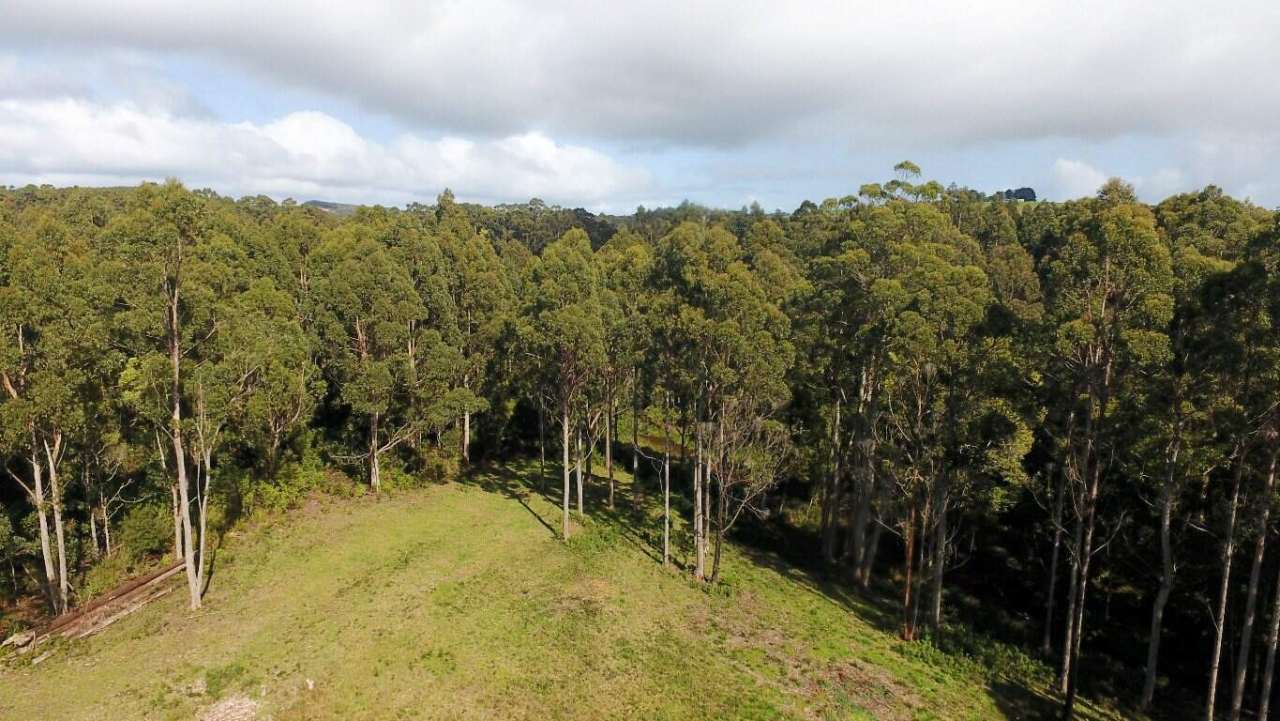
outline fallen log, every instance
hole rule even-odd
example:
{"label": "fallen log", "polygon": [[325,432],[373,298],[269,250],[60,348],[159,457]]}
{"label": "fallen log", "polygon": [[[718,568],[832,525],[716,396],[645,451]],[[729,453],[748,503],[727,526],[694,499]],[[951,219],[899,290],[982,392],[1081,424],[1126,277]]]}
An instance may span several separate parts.
{"label": "fallen log", "polygon": [[14,646],[21,653],[25,653],[55,635],[67,638],[80,638],[96,633],[152,601],[172,591],[173,585],[166,582],[184,569],[183,562],[178,562],[126,582],[81,607],[56,617],[43,627],[14,636],[4,642],[5,646]]}

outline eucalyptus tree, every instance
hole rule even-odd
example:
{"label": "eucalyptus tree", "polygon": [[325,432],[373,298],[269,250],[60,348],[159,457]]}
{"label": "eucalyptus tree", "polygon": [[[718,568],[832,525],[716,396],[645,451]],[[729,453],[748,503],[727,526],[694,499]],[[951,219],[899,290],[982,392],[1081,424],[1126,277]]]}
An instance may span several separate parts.
{"label": "eucalyptus tree", "polygon": [[230,319],[222,333],[221,343],[227,350],[224,360],[232,372],[230,379],[240,396],[234,408],[237,440],[255,453],[265,480],[270,481],[279,466],[282,453],[296,435],[311,421],[317,402],[323,391],[323,381],[313,359],[316,353],[310,336],[302,326],[298,304],[290,293],[277,287],[271,279],[262,278],[253,281],[233,302]]}
{"label": "eucalyptus tree", "polygon": [[1212,376],[1198,356],[1208,351],[1205,323],[1214,322],[1200,305],[1198,295],[1208,279],[1230,272],[1262,225],[1261,220],[1250,207],[1224,197],[1220,191],[1211,187],[1200,192],[1168,198],[1155,209],[1161,233],[1169,245],[1175,279],[1173,289],[1175,308],[1169,332],[1171,352],[1167,363],[1149,369],[1129,385],[1140,412],[1132,425],[1137,431],[1131,463],[1137,476],[1157,478],[1159,518],[1156,522],[1160,558],[1158,587],[1153,597],[1143,686],[1139,704],[1145,710],[1154,702],[1165,610],[1178,572],[1176,528],[1179,514],[1190,480],[1208,475],[1218,463],[1213,442],[1213,423],[1208,410],[1212,405]]}
{"label": "eucalyptus tree", "polygon": [[10,468],[9,474],[21,485],[35,507],[39,523],[41,552],[50,599],[55,612],[65,611],[71,601],[64,505],[68,485],[64,468],[72,443],[87,423],[94,422],[90,410],[115,372],[118,356],[109,346],[104,309],[111,297],[86,230],[66,224],[47,210],[32,210],[25,216],[23,227],[8,246],[5,266],[11,275],[0,293],[0,309],[7,337],[0,350],[0,376],[7,399],[0,407],[0,417],[9,446],[27,459],[31,469],[28,482]]}
{"label": "eucalyptus tree", "polygon": [[464,461],[470,458],[472,414],[486,408],[482,400],[499,346],[508,328],[515,303],[515,292],[490,239],[477,230],[467,215],[455,202],[451,193],[447,190],[438,198],[435,230],[443,260],[440,271],[450,298],[453,328],[449,331],[455,338],[463,359],[461,386],[472,393],[475,402],[463,406],[461,450]]}
{"label": "eucalyptus tree", "polygon": [[880,496],[876,429],[880,415],[882,370],[885,362],[883,308],[877,304],[871,288],[887,273],[887,254],[878,234],[867,232],[868,215],[889,212],[878,208],[861,208],[851,217],[839,216],[848,229],[844,234],[830,233],[830,246],[809,262],[808,284],[794,304],[796,347],[808,357],[796,365],[797,379],[817,407],[814,428],[822,428],[822,442],[828,446],[826,476],[821,484],[823,555],[832,564],[838,558],[838,530],[843,520],[846,533],[844,550],[858,583],[869,583],[870,560],[875,556],[868,534],[877,539],[881,525],[874,521],[874,509]]}
{"label": "eucalyptus tree", "polygon": [[905,236],[890,243],[891,276],[878,282],[872,291],[879,305],[893,309],[886,337],[888,368],[887,409],[888,433],[900,457],[900,470],[896,475],[905,512],[901,520],[905,545],[904,636],[910,640],[915,635],[919,591],[913,588],[913,567],[924,573],[924,545],[933,544],[929,563],[935,570],[936,615],[940,613],[941,582],[947,539],[947,517],[961,416],[966,412],[966,371],[975,353],[972,341],[992,299],[989,281],[978,264],[980,255],[976,245],[951,229],[944,216],[934,213],[928,226],[923,218],[909,220]]}
{"label": "eucalyptus tree", "polygon": [[[105,231],[113,249],[112,265],[117,299],[113,322],[114,332],[131,354],[121,378],[123,395],[135,414],[158,434],[167,436],[171,455],[165,465],[174,473],[175,536],[184,562],[191,608],[201,607],[202,560],[197,549],[197,526],[203,525],[202,516],[193,518],[193,490],[189,468],[197,459],[191,458],[187,412],[193,406],[195,388],[189,386],[191,373],[205,347],[216,334],[227,307],[221,302],[242,287],[243,277],[236,269],[242,247],[230,235],[239,232],[235,219],[207,195],[190,192],[174,181],[161,186],[144,185],[136,194],[126,212],[115,218]],[[194,512],[205,510],[202,502]]]}
{"label": "eucalyptus tree", "polygon": [[1050,266],[1046,305],[1055,327],[1054,362],[1061,365],[1076,391],[1069,398],[1082,422],[1072,438],[1066,465],[1067,479],[1073,490],[1076,530],[1071,545],[1073,565],[1061,673],[1065,694],[1063,716],[1072,718],[1077,691],[1078,663],[1098,518],[1101,485],[1116,454],[1112,416],[1113,394],[1125,375],[1137,367],[1166,361],[1169,353],[1167,330],[1173,309],[1173,276],[1168,246],[1161,242],[1150,210],[1135,201],[1130,188],[1114,180],[1102,188],[1086,223],[1072,232]]}
{"label": "eucalyptus tree", "polygon": [[638,415],[641,369],[650,339],[646,331],[647,281],[653,262],[653,248],[634,232],[624,230],[615,234],[596,254],[601,276],[606,358],[604,377],[605,389],[605,444],[610,508],[614,505],[613,443],[617,432],[617,404],[628,383],[631,387],[632,411],[632,467],[633,483],[637,483],[639,466],[638,437],[639,430]]}
{"label": "eucalyptus tree", "polygon": [[[570,438],[585,391],[605,363],[604,326],[600,301],[600,281],[589,238],[583,230],[575,229],[567,232],[545,249],[538,264],[533,267],[532,285],[535,290],[524,312],[530,321],[526,331],[526,344],[549,372],[546,380],[554,385],[549,395],[555,398],[559,408],[562,437],[562,535],[566,540],[569,534],[570,480]],[[582,480],[579,475],[579,511],[583,511],[581,503]]]}
{"label": "eucalyptus tree", "polygon": [[[1280,393],[1276,385],[1280,377],[1280,282],[1277,278],[1280,271],[1280,225],[1274,224],[1251,243],[1247,263],[1263,271],[1259,275],[1266,280],[1259,287],[1255,286],[1267,308],[1266,314],[1271,323],[1261,339],[1265,344],[1264,352],[1269,361],[1266,374],[1273,393]],[[1280,571],[1274,584],[1270,623],[1265,639],[1266,646],[1264,666],[1261,672],[1257,718],[1264,721],[1269,717],[1270,705],[1277,659],[1277,650],[1280,645]],[[1280,409],[1273,407],[1264,430],[1264,441],[1270,445],[1267,463],[1266,495],[1261,500],[1269,510],[1274,501],[1276,463],[1280,444]],[[1263,536],[1270,531],[1264,523],[1258,532]]]}
{"label": "eucalyptus tree", "polygon": [[[377,492],[381,486],[381,459],[384,453],[402,445],[422,429],[410,410],[412,395],[410,371],[422,339],[414,338],[414,323],[425,314],[407,268],[393,256],[372,227],[356,223],[331,232],[313,256],[312,287],[319,336],[325,344],[327,370],[338,387],[340,399],[365,421],[365,459],[370,487]],[[438,333],[425,340],[439,342]]]}
{"label": "eucalyptus tree", "polygon": [[[1240,655],[1232,679],[1231,715],[1238,718],[1242,708],[1245,678],[1257,609],[1257,595],[1271,509],[1274,502],[1277,442],[1280,431],[1280,341],[1274,319],[1277,307],[1270,279],[1275,267],[1261,243],[1233,270],[1210,277],[1202,286],[1200,300],[1202,311],[1195,341],[1199,351],[1195,360],[1205,364],[1211,376],[1207,407],[1211,421],[1223,443],[1219,464],[1229,470],[1224,479],[1219,582],[1213,615],[1215,634],[1210,659],[1204,718],[1213,718],[1222,655],[1226,639],[1231,580],[1241,508],[1254,510],[1242,521],[1256,533],[1237,650]],[[1242,492],[1256,500],[1242,506]]]}

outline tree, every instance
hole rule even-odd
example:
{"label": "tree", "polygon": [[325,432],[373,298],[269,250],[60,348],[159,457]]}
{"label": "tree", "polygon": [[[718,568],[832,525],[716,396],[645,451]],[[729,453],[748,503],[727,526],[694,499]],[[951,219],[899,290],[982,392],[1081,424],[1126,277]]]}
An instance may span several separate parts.
{"label": "tree", "polygon": [[1095,544],[1101,486],[1114,457],[1114,429],[1111,424],[1112,396],[1121,378],[1135,366],[1162,362],[1168,357],[1167,327],[1172,315],[1172,273],[1168,247],[1161,243],[1150,211],[1132,200],[1132,190],[1116,181],[1100,189],[1096,209],[1085,226],[1072,233],[1060,254],[1051,264],[1047,308],[1056,325],[1055,362],[1063,366],[1074,390],[1070,399],[1083,423],[1072,439],[1066,467],[1068,481],[1074,488],[1076,528],[1073,543],[1073,575],[1068,600],[1068,617],[1061,678],[1065,682],[1064,719],[1072,718],[1077,690],[1078,662],[1085,619],[1085,602]]}
{"label": "tree", "polygon": [[456,341],[463,358],[461,386],[475,395],[475,401],[463,407],[462,455],[464,460],[470,460],[472,414],[485,409],[482,390],[492,381],[492,365],[514,309],[514,293],[501,262],[489,238],[477,231],[465,214],[454,202],[450,193],[440,195],[436,209],[437,229],[442,258],[440,272],[446,283],[453,314],[451,333],[456,333]]}
{"label": "tree", "polygon": [[[562,435],[562,537],[569,537],[570,453],[570,437],[584,391],[604,363],[604,328],[599,300],[599,282],[589,239],[584,231],[574,229],[547,247],[533,273],[533,284],[537,291],[524,313],[531,319],[526,334],[526,343],[549,370],[547,382],[554,384],[553,396],[559,406]],[[582,512],[581,477],[579,473],[579,511]]]}
{"label": "tree", "polygon": [[[70,584],[64,507],[67,484],[63,470],[72,440],[89,420],[87,411],[101,395],[116,367],[117,355],[108,347],[105,315],[100,311],[110,303],[89,239],[47,213],[40,212],[28,218],[27,232],[17,234],[8,250],[7,267],[13,272],[0,301],[0,312],[13,343],[5,342],[0,362],[0,378],[9,401],[0,407],[11,448],[22,449],[31,467],[29,484],[10,469],[11,476],[21,485],[36,508],[48,591],[54,611],[65,612],[70,604]],[[53,528],[52,550],[48,525],[51,517]]]}
{"label": "tree", "polygon": [[205,527],[206,489],[192,488],[191,465],[197,462],[189,453],[187,413],[195,405],[194,388],[189,386],[193,355],[197,360],[208,342],[216,336],[226,306],[220,301],[238,292],[242,279],[235,271],[240,247],[230,238],[237,230],[234,219],[221,214],[204,196],[189,192],[174,181],[161,186],[143,186],[128,213],[118,217],[106,232],[114,248],[112,271],[116,280],[117,310],[112,323],[132,354],[119,379],[127,402],[152,428],[168,437],[174,476],[175,535],[184,562],[191,608],[201,608],[203,566],[201,530]]}
{"label": "tree", "polygon": [[456,347],[449,345],[441,332],[429,322],[437,308],[426,307],[405,264],[398,261],[378,236],[404,231],[392,221],[380,229],[372,217],[358,227],[333,232],[316,253],[317,270],[313,275],[313,292],[317,307],[317,327],[328,352],[326,365],[345,405],[365,420],[365,460],[370,486],[375,492],[381,488],[381,461],[383,454],[444,425],[449,419],[458,417],[455,409],[472,401],[472,394],[453,385],[462,359]]}

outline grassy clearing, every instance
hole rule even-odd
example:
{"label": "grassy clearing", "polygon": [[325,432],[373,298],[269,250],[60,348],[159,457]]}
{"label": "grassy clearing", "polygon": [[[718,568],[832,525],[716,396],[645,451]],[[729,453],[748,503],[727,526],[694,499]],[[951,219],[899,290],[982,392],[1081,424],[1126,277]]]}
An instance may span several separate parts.
{"label": "grassy clearing", "polygon": [[[317,502],[274,523],[245,529],[229,538],[217,555],[205,609],[192,614],[176,592],[94,638],[68,644],[36,668],[24,661],[0,667],[0,718],[59,721],[98,719],[195,719],[219,700],[242,694],[259,703],[259,717],[285,721],[305,719],[882,719],[889,720],[1038,718],[1051,704],[1035,692],[1039,679],[997,677],[984,660],[896,640],[890,615],[876,604],[816,580],[764,553],[730,548],[721,587],[707,589],[655,561],[662,537],[655,509],[596,514],[580,523],[570,544],[557,541],[558,495],[543,495],[523,481],[537,474],[537,463],[492,469],[465,482],[344,502]],[[1090,706],[1082,717],[1099,721],[1122,716]],[[592,508],[602,509],[602,490],[597,488]],[[624,486],[621,506],[632,507]]]}

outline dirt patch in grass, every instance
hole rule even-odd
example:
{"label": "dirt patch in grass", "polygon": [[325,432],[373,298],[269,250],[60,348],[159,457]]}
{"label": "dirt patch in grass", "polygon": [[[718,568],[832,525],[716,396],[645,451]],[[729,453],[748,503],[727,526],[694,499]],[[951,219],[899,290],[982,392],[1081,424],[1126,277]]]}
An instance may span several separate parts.
{"label": "dirt patch in grass", "polygon": [[806,690],[810,696],[828,699],[830,705],[846,708],[852,706],[863,710],[879,721],[909,721],[915,717],[916,711],[924,706],[922,699],[911,689],[884,670],[853,658],[829,664],[811,677]]}
{"label": "dirt patch in grass", "polygon": [[199,717],[199,721],[255,721],[257,717],[258,704],[248,697],[241,695],[235,695],[222,700],[208,709]]}
{"label": "dirt patch in grass", "polygon": [[603,611],[607,603],[616,595],[616,591],[608,581],[598,578],[588,578],[575,582],[561,594],[557,604],[557,611],[562,614],[572,614],[577,613],[593,616],[597,615]]}

